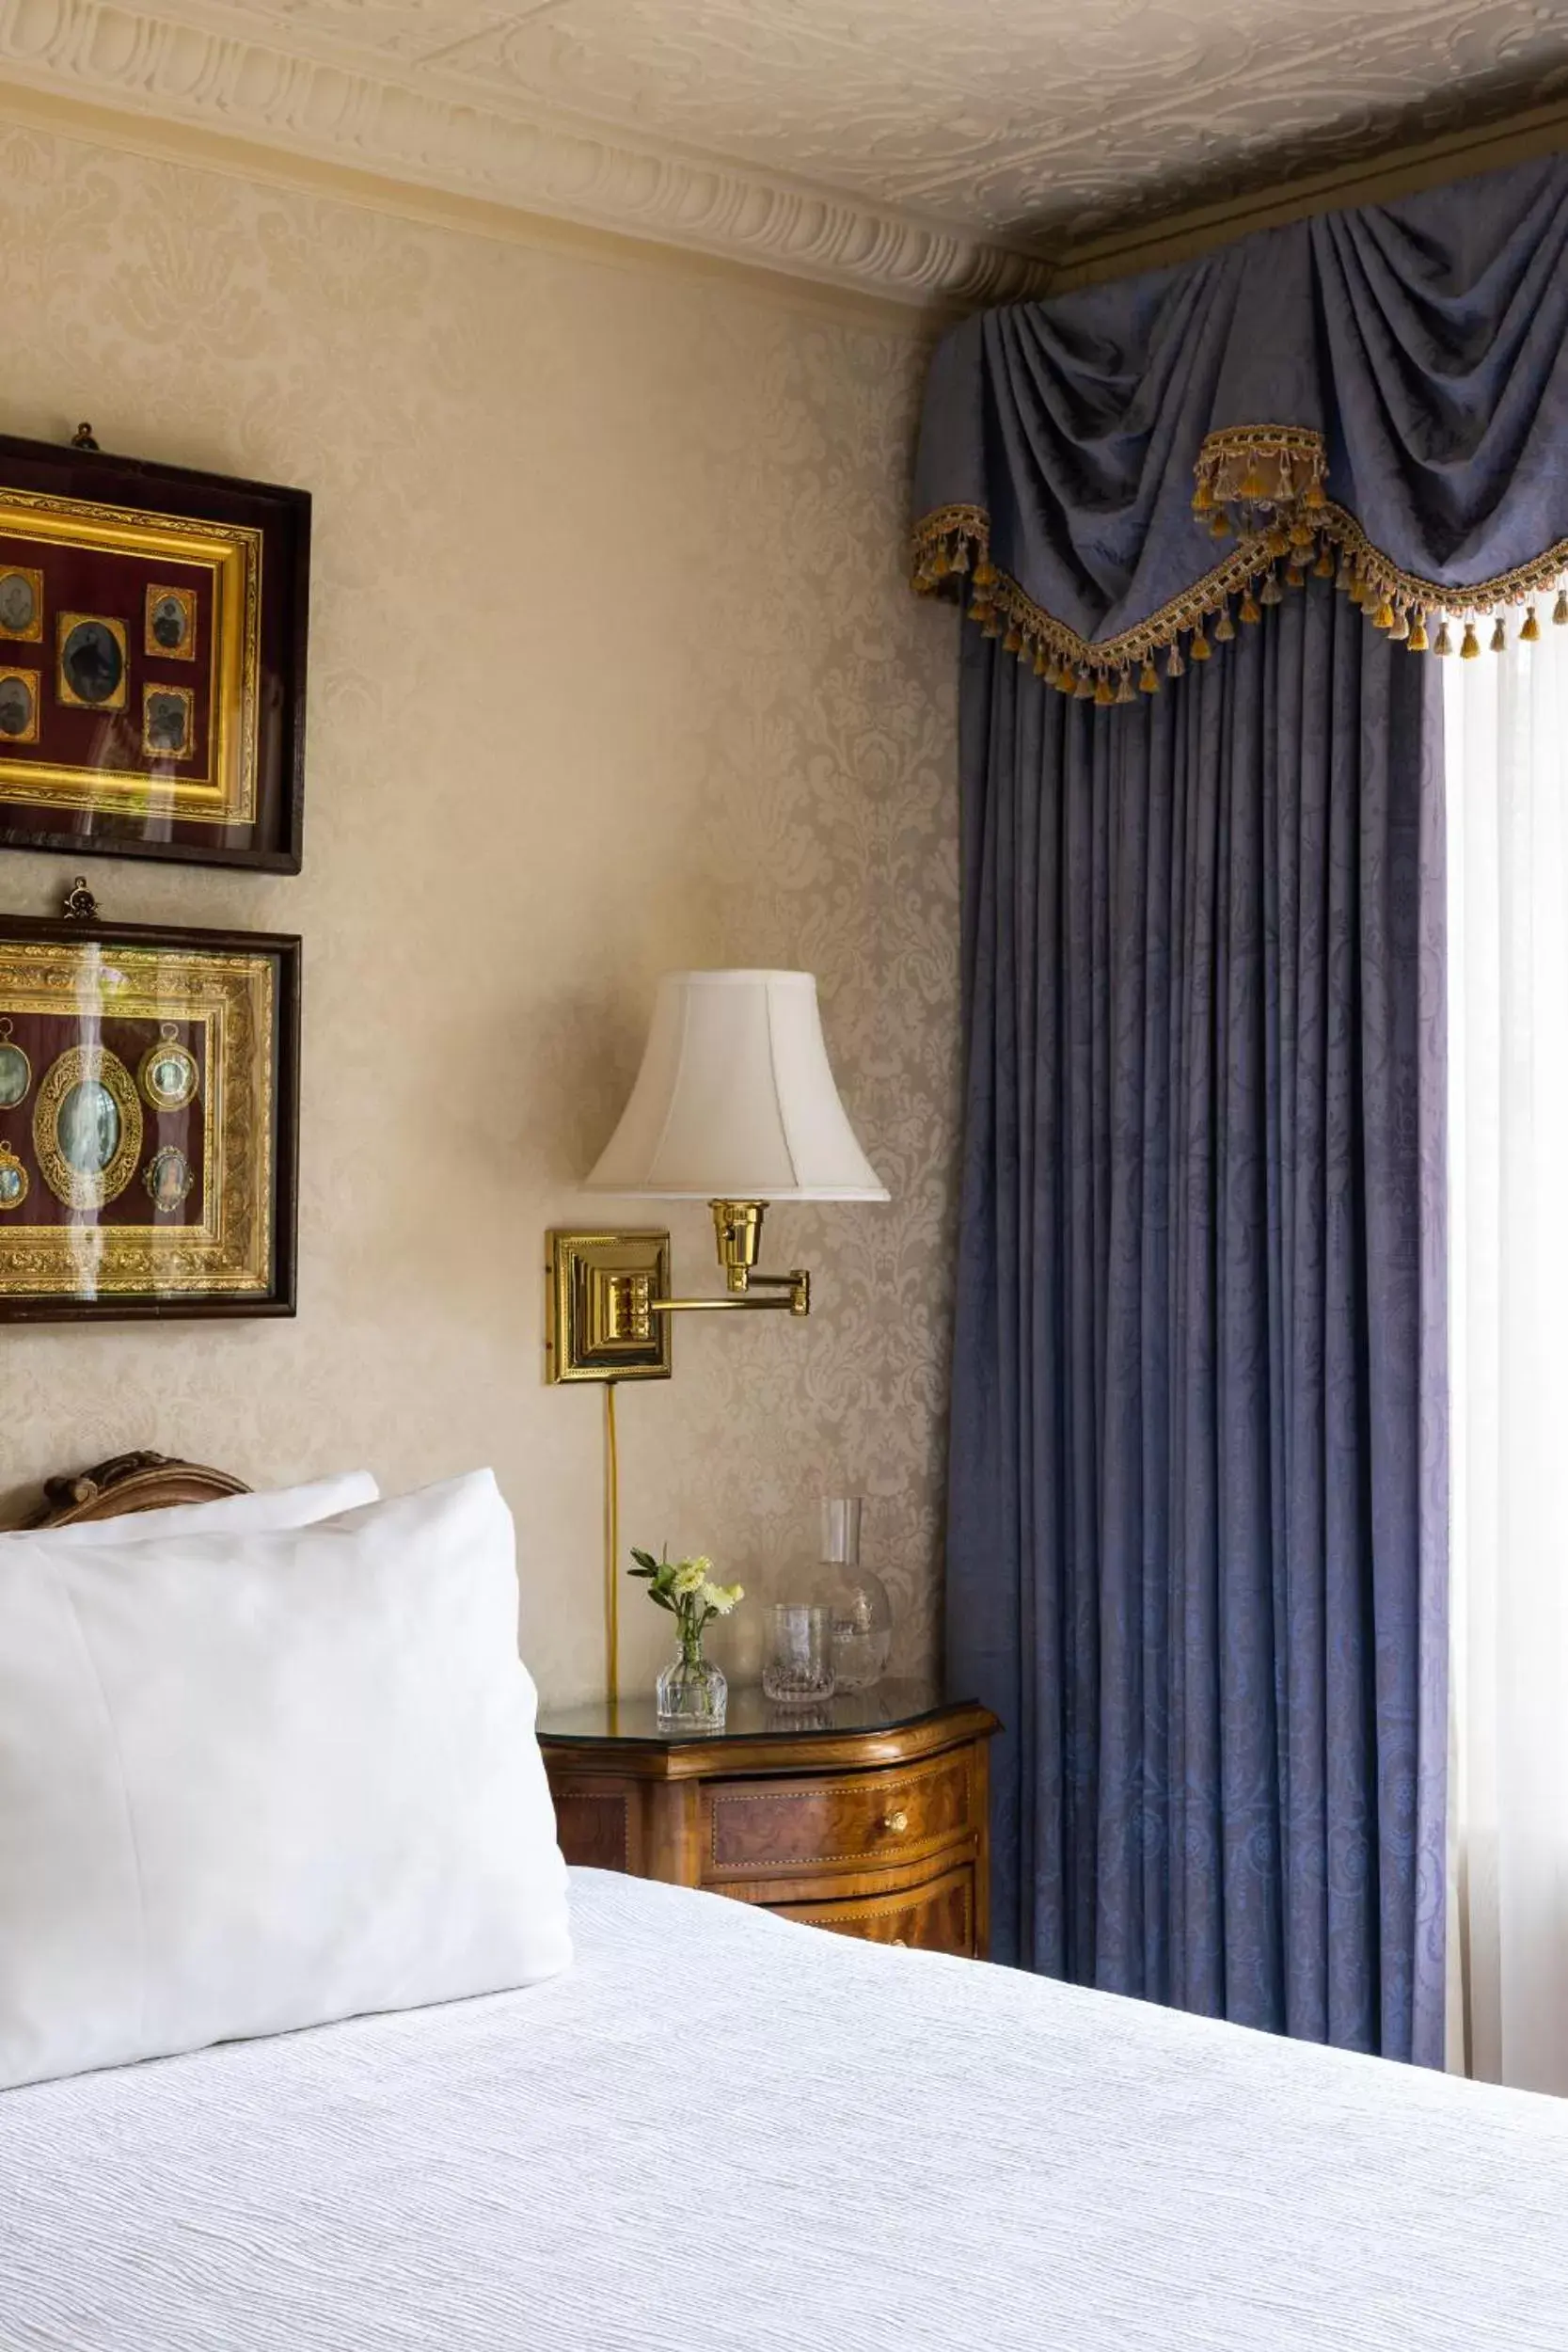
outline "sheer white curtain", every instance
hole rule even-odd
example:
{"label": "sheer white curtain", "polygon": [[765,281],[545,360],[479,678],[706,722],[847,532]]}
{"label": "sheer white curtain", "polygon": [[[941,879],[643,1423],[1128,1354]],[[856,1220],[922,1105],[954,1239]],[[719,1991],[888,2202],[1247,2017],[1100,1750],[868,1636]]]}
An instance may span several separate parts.
{"label": "sheer white curtain", "polygon": [[1449,920],[1450,1315],[1452,1487],[1453,1767],[1450,1786],[1449,2061],[1482,2078],[1568,2094],[1568,628],[1546,625],[1540,644],[1445,664]]}

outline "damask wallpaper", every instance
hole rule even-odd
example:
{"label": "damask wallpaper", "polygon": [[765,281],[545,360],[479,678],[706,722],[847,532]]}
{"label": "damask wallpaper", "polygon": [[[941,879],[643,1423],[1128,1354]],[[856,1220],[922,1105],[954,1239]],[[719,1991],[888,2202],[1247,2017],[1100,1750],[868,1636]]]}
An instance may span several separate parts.
{"label": "damask wallpaper", "polygon": [[[6,1331],[0,1348],[4,1488],[16,1510],[43,1474],[135,1445],[188,1454],[274,1483],[366,1461],[391,1486],[494,1462],[520,1524],[524,1646],[547,1699],[587,1694],[600,1684],[601,1397],[542,1385],[543,1232],[550,1222],[601,1215],[573,1190],[607,1136],[636,1065],[656,975],[681,963],[775,962],[815,969],[841,1087],[892,1206],[773,1212],[768,1260],[814,1267],[813,1318],[684,1320],[673,1382],[621,1392],[626,1541],[707,1550],[760,1595],[809,1547],[821,1493],[867,1494],[867,1548],[895,1585],[903,1664],[931,1655],[945,1400],[957,1003],[952,621],[904,587],[905,478],[921,354],[897,326],[817,306],[810,294],[606,248],[575,254],[401,220],[329,198],[12,129],[0,132],[0,230],[8,301],[3,429],[62,440],[87,416],[106,449],[309,486],[316,531],[305,875],[296,882],[94,862],[90,881],[111,916],[298,929],[306,943],[300,1316],[295,1323]],[[14,853],[0,860],[0,903],[12,912],[53,911],[69,865]],[[624,1677],[635,1685],[661,1661],[660,1619],[626,1587]],[[711,1229],[702,1209],[674,1212],[681,1286],[713,1283]],[[742,1611],[732,1638],[745,1665],[757,1618]]]}

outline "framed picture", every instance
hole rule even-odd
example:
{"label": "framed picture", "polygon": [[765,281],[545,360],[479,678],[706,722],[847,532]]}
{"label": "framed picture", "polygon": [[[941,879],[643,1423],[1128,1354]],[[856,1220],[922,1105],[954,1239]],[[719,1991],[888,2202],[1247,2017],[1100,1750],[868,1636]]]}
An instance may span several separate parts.
{"label": "framed picture", "polygon": [[0,917],[0,1321],[293,1314],[294,1305],[300,941],[293,936]]}
{"label": "framed picture", "polygon": [[310,503],[307,492],[124,459],[95,450],[0,437],[0,846],[300,870]]}

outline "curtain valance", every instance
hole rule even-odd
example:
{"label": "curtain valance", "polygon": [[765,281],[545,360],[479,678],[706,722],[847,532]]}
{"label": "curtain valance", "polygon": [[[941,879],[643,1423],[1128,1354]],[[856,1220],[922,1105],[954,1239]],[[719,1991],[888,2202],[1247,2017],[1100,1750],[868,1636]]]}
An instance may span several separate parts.
{"label": "curtain valance", "polygon": [[972,617],[1061,690],[1113,704],[1159,688],[1158,652],[1174,676],[1312,573],[1334,579],[1377,626],[1416,651],[1476,653],[1486,622],[1495,647],[1540,633],[1535,600],[1556,590],[1555,620],[1568,616],[1568,156],[1554,156],[1384,205],[1340,212],[1256,234],[1195,262],[974,317],[948,335],[934,355],[916,470],[913,578],[924,592],[968,594]]}

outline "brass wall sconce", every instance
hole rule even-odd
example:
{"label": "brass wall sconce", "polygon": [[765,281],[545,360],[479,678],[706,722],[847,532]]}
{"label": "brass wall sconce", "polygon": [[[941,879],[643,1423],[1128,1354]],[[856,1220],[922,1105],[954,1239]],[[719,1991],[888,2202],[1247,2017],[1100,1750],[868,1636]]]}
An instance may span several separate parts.
{"label": "brass wall sconce", "polygon": [[773,1275],[756,1270],[765,1212],[769,1201],[885,1200],[889,1198],[857,1142],[831,1075],[812,975],[796,972],[729,970],[671,974],[661,980],[641,1067],[620,1123],[588,1181],[589,1187],[623,1198],[708,1200],[725,1290],[718,1295],[681,1297],[671,1295],[669,1232],[663,1230],[554,1231],[548,1236],[549,1310],[546,1320],[546,1377],[553,1383],[670,1377],[673,1316],[683,1312],[773,1309],[800,1319],[811,1311],[810,1274],[802,1268]]}

